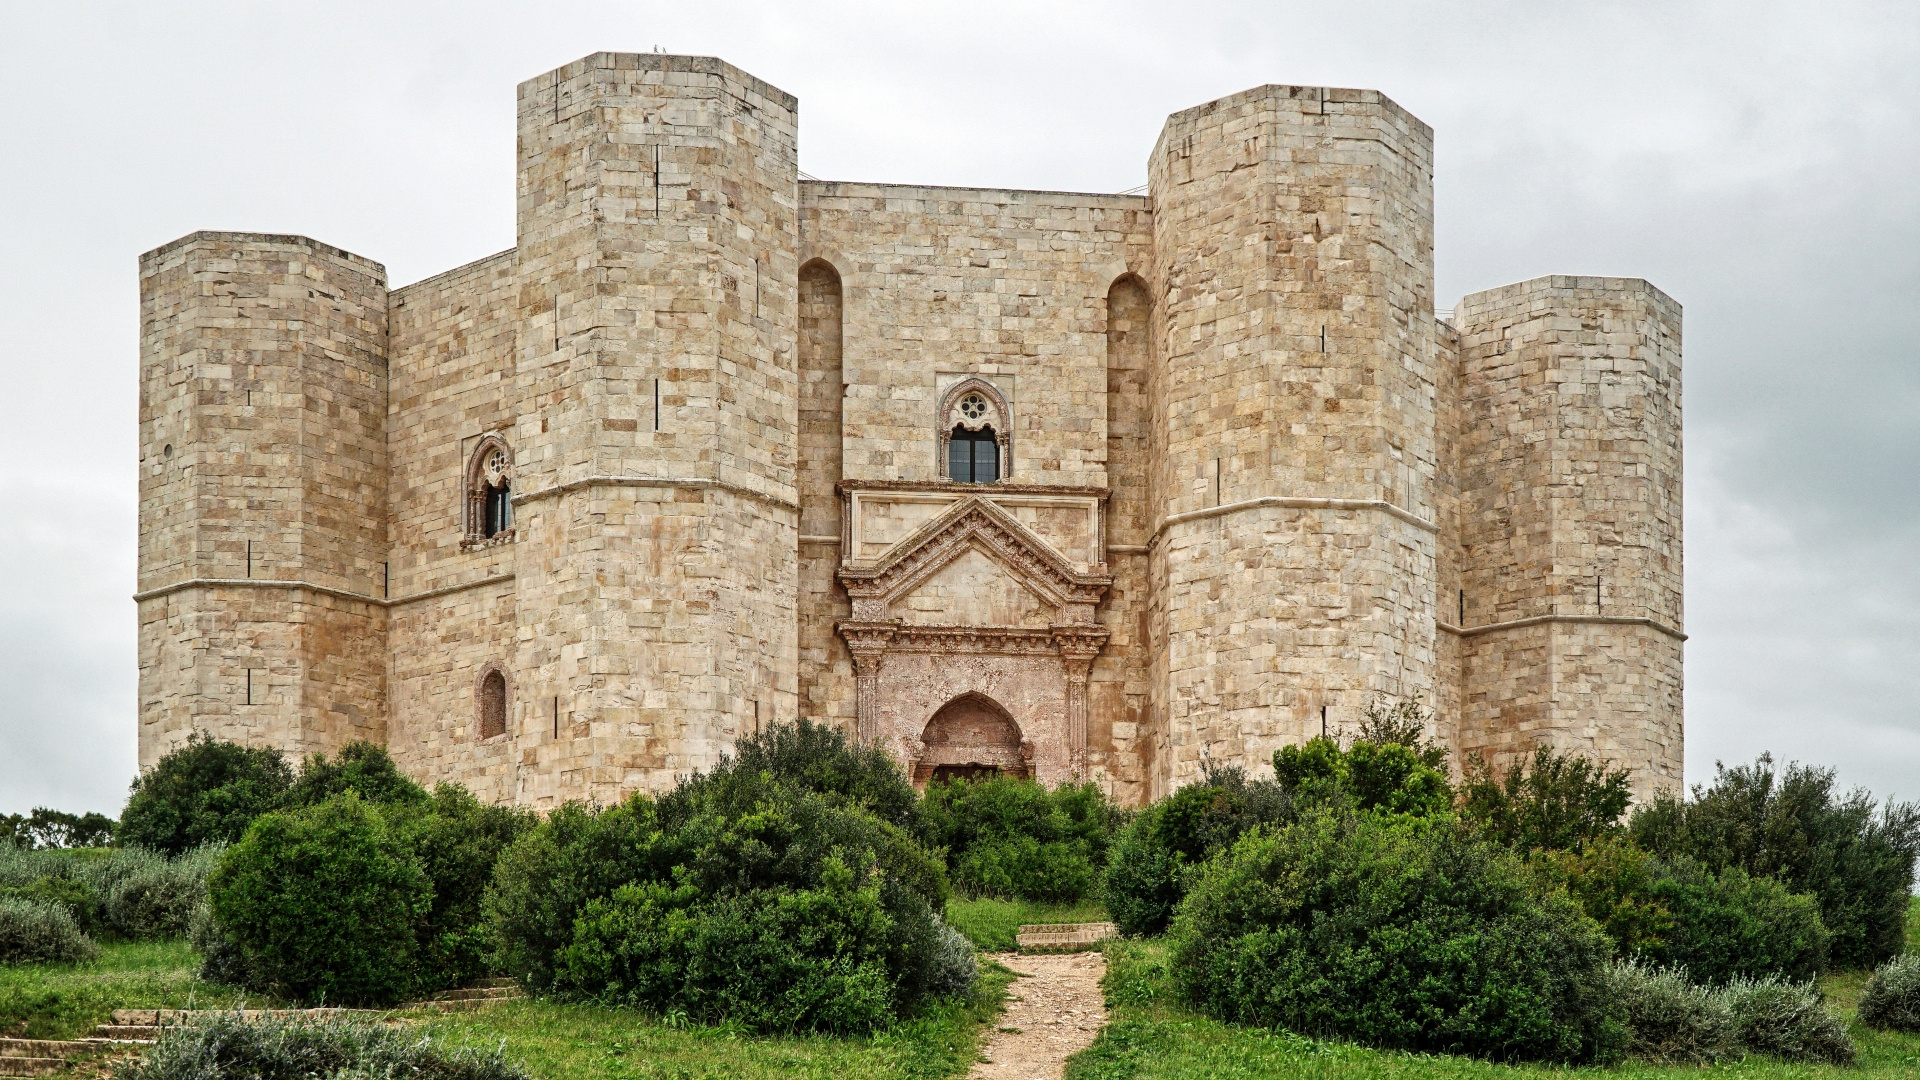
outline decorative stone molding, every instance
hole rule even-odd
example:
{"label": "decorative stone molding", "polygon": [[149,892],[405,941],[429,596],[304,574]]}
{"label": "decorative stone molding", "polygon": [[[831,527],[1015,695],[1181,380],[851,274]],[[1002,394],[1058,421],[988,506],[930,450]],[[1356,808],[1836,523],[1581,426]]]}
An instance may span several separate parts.
{"label": "decorative stone molding", "polygon": [[[465,528],[461,546],[468,549],[489,547],[513,541],[515,534],[510,510],[515,501],[511,496],[513,457],[509,444],[499,434],[489,434],[482,437],[469,458],[463,490]],[[490,532],[487,517],[489,496],[499,494],[505,520]]]}
{"label": "decorative stone molding", "polygon": [[950,477],[948,454],[953,429],[957,426],[970,432],[991,426],[998,449],[1001,481],[1012,475],[1011,438],[1011,408],[1002,391],[990,381],[976,376],[964,379],[950,387],[941,397],[937,414],[937,475],[944,478]]}
{"label": "decorative stone molding", "polygon": [[909,591],[969,549],[980,548],[1024,585],[1054,606],[1073,610],[1062,614],[1084,616],[1060,620],[1092,623],[1092,611],[1114,580],[1106,573],[1082,574],[998,506],[985,498],[971,497],[961,501],[896,546],[882,560],[867,566],[843,564],[838,577],[852,599],[855,620],[885,619],[887,605]]}

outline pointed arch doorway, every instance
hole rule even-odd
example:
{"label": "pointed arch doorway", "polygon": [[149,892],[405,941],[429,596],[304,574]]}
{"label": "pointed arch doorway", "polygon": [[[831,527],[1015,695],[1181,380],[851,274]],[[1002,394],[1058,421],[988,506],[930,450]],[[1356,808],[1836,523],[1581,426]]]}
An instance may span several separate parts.
{"label": "pointed arch doorway", "polygon": [[959,778],[977,779],[997,775],[1031,778],[1031,747],[1024,741],[1021,730],[1004,707],[983,694],[969,693],[958,696],[937,710],[923,730],[919,740],[924,748],[914,765],[913,782],[920,787],[931,781]]}

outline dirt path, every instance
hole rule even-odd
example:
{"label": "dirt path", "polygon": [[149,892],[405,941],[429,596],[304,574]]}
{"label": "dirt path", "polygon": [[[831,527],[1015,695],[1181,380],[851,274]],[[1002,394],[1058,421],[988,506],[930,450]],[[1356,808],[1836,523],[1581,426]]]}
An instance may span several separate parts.
{"label": "dirt path", "polygon": [[998,954],[991,957],[1021,976],[1008,989],[1008,1004],[983,1054],[984,1061],[975,1065],[969,1076],[981,1080],[1059,1080],[1067,1058],[1092,1043],[1107,1020],[1099,982],[1105,971],[1103,954],[1091,951],[1071,954]]}

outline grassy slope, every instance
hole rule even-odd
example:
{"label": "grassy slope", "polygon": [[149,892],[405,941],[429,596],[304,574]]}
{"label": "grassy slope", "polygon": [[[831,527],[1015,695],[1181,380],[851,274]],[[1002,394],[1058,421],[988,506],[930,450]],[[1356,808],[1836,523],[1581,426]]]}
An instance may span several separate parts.
{"label": "grassy slope", "polygon": [[627,1010],[521,1001],[470,1013],[428,1019],[429,1027],[451,1044],[490,1046],[504,1044],[507,1057],[522,1062],[538,1080],[700,1080],[728,1078],[796,1077],[823,1080],[866,1080],[870,1078],[945,1078],[962,1076],[978,1057],[981,1033],[999,1011],[1011,973],[993,964],[984,970],[981,988],[972,999],[946,1007],[868,1039],[796,1038],[756,1038],[719,1028],[673,1027]]}
{"label": "grassy slope", "polygon": [[[0,966],[0,1036],[57,1039],[83,1037],[118,1008],[224,1007],[242,1003],[244,994],[197,980],[199,956],[185,941],[101,945],[99,958],[91,964]],[[248,1004],[272,1004],[253,994]]]}
{"label": "grassy slope", "polygon": [[[1787,1064],[1758,1058],[1711,1068],[1629,1065],[1614,1069],[1498,1066],[1470,1059],[1384,1052],[1347,1044],[1314,1041],[1287,1033],[1234,1027],[1198,1016],[1167,1000],[1162,948],[1154,943],[1118,942],[1108,947],[1109,969],[1106,985],[1111,1013],[1109,1026],[1095,1044],[1070,1062],[1066,1080],[1200,1080],[1283,1076],[1293,1080],[1540,1080],[1550,1077],[1696,1078],[1705,1075],[1748,1077],[1757,1080],[1796,1080],[1829,1077],[1857,1080],[1907,1080],[1920,1075],[1920,1036],[1880,1032],[1852,1024],[1852,1034],[1861,1056],[1854,1068]],[[1834,1008],[1851,1022],[1866,974],[1851,973],[1827,977],[1821,982]],[[1915,901],[1909,921],[1909,949],[1920,949],[1920,900]]]}
{"label": "grassy slope", "polygon": [[1023,924],[1106,921],[1108,916],[1102,904],[1096,900],[1066,905],[1051,905],[1034,902],[986,899],[972,900],[954,899],[948,903],[946,918],[950,924],[982,950],[1006,952],[1014,950],[1017,927]]}
{"label": "grassy slope", "polygon": [[[963,1075],[978,1056],[982,1033],[999,1012],[1012,974],[997,965],[986,965],[977,993],[868,1039],[758,1038],[725,1029],[672,1026],[631,1011],[530,1001],[516,1002],[469,1013],[422,1015],[419,1020],[453,1044],[505,1045],[508,1057],[525,1063],[537,1080],[584,1080],[588,1078],[693,1080],[710,1077],[819,1077],[834,1080],[932,1080]],[[175,942],[102,946],[100,959],[94,964],[0,966],[0,1035],[37,1038],[80,1038],[118,1008],[222,1007],[275,1004],[196,979],[200,957],[186,942]]]}

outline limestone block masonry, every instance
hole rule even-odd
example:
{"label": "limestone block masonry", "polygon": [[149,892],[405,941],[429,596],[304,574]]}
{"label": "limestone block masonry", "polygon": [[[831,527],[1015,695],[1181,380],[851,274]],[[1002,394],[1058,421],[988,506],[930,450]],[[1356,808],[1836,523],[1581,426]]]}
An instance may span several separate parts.
{"label": "limestone block masonry", "polygon": [[716,58],[600,53],[527,81],[518,88],[517,244],[509,250],[396,290],[378,264],[302,237],[198,232],[141,257],[140,760],[144,768],[196,731],[303,755],[370,738],[422,782],[459,781],[489,800],[545,807],[665,788],[763,726],[806,716],[888,749],[916,781],[994,771],[1097,783],[1130,806],[1191,783],[1210,760],[1265,772],[1276,747],[1354,725],[1371,699],[1422,697],[1453,750],[1503,760],[1545,742],[1628,767],[1640,794],[1679,784],[1682,760],[1680,308],[1643,280],[1554,276],[1468,296],[1444,322],[1433,311],[1433,132],[1377,91],[1266,85],[1171,116],[1148,159],[1146,196],[808,181],[797,172],[797,100]]}

